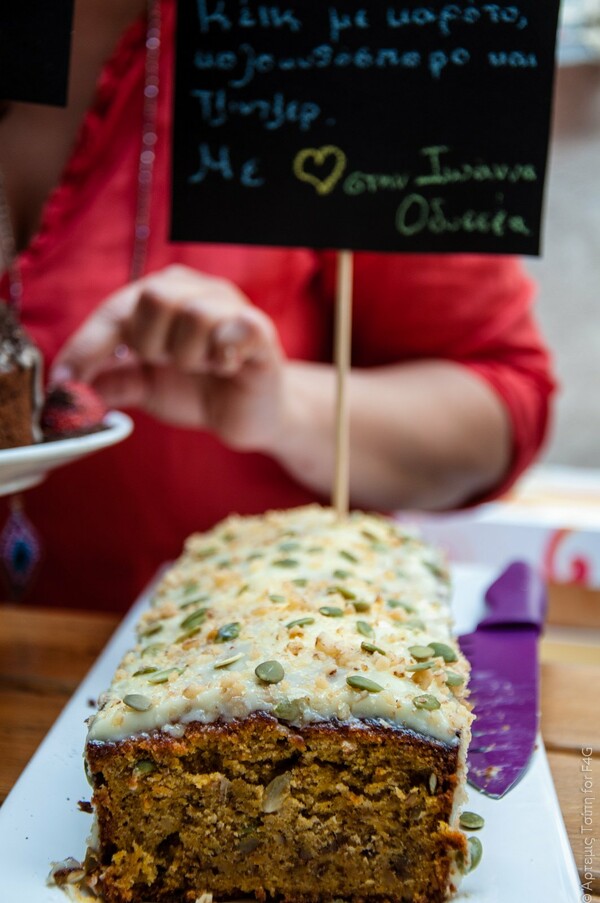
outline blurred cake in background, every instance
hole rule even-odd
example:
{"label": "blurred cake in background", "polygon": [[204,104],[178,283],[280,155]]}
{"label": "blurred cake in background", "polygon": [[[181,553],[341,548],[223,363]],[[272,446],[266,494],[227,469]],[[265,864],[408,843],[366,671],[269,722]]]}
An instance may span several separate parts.
{"label": "blurred cake in background", "polygon": [[42,359],[39,351],[19,324],[13,312],[5,302],[0,302],[0,450],[33,444],[43,439],[40,427],[40,413],[43,400],[42,385]]}
{"label": "blurred cake in background", "polygon": [[19,323],[12,309],[4,302],[0,300],[0,450],[32,445],[39,442],[78,437],[101,430],[107,410],[105,404],[89,385],[72,381],[49,387],[45,395],[42,385],[42,355]]}

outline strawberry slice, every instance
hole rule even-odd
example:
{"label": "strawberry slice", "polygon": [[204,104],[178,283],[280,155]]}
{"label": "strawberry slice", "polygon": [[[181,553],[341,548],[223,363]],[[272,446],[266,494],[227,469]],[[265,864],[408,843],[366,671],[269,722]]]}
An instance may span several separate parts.
{"label": "strawberry slice", "polygon": [[72,380],[52,387],[48,392],[41,414],[41,426],[46,440],[61,439],[81,436],[102,429],[107,409],[103,401],[89,385]]}

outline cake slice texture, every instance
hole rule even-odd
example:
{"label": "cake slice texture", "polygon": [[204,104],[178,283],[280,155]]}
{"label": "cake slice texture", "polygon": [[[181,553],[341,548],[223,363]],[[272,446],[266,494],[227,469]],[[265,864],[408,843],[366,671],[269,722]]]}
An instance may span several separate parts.
{"label": "cake slice texture", "polygon": [[0,301],[0,450],[30,445],[41,440],[42,436],[39,424],[40,411],[43,397],[42,390],[42,361],[41,354],[20,325],[13,311],[4,301]]}
{"label": "cake slice texture", "polygon": [[257,517],[230,518],[208,534],[191,536],[180,559],[163,578],[138,628],[138,645],[124,658],[89,727],[86,757],[94,794],[97,840],[89,857],[89,880],[109,903],[183,903],[210,894],[218,901],[242,895],[287,901],[394,901],[400,903],[439,903],[449,898],[468,859],[466,840],[456,825],[464,796],[465,760],[472,718],[464,697],[469,668],[451,635],[448,576],[438,554],[389,520],[359,513],[338,521],[333,511],[314,506]]}

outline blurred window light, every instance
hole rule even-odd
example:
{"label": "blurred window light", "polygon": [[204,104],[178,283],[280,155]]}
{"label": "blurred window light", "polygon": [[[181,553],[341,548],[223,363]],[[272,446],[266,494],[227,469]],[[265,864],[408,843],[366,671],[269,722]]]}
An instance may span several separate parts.
{"label": "blurred window light", "polygon": [[558,47],[558,64],[563,65],[574,65],[586,63],[600,63],[600,0],[562,0],[560,16]]}

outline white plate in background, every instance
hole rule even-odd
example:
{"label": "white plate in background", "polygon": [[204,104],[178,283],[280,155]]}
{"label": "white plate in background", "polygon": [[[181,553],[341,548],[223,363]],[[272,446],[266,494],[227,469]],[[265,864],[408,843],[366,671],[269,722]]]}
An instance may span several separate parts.
{"label": "white plate in background", "polygon": [[15,493],[32,487],[42,482],[48,472],[100,450],[119,443],[129,436],[133,428],[133,423],[130,417],[119,411],[110,411],[103,420],[104,429],[79,437],[56,440],[9,449],[0,450],[0,496]]}

